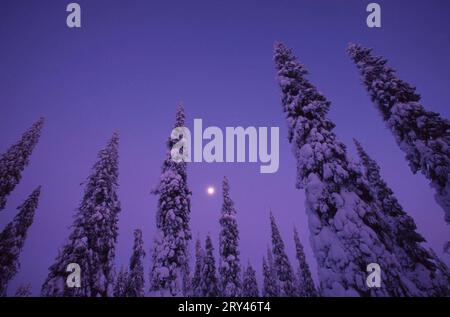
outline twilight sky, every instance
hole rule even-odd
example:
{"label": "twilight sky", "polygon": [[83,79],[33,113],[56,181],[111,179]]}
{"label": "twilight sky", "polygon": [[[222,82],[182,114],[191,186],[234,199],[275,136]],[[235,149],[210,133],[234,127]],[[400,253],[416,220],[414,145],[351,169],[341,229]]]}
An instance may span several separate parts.
{"label": "twilight sky", "polygon": [[[4,153],[39,116],[46,116],[43,133],[20,183],[10,197],[6,209],[0,213],[0,230],[15,216],[16,208],[37,185],[42,184],[41,200],[20,259],[21,270],[10,284],[9,293],[14,293],[18,285],[30,282],[37,295],[57,252],[68,235],[72,217],[82,197],[82,183],[89,174],[99,149],[103,147],[115,128],[120,132],[120,234],[117,249],[117,265],[128,264],[135,228],[142,228],[147,251],[154,233],[156,198],[149,193],[157,183],[165,153],[165,143],[173,124],[176,103],[184,102],[189,127],[195,118],[202,118],[204,126],[280,126],[280,168],[276,174],[259,174],[259,164],[191,163],[188,168],[190,188],[193,192],[191,229],[195,238],[211,232],[217,250],[221,199],[220,184],[223,176],[228,175],[238,215],[242,263],[250,260],[261,280],[261,259],[269,242],[269,208],[275,214],[292,263],[296,269],[292,228],[297,225],[316,279],[316,264],[310,248],[303,192],[295,189],[295,164],[286,136],[286,125],[280,104],[280,91],[276,82],[272,53],[273,41],[282,41],[291,47],[310,72],[310,78],[333,104],[329,116],[337,125],[335,132],[348,145],[351,156],[355,154],[351,139],[356,136],[382,168],[382,174],[407,212],[414,217],[420,231],[439,255],[449,235],[443,219],[443,212],[434,201],[433,194],[424,176],[412,174],[401,152],[368,97],[356,69],[344,51],[349,41],[375,48],[375,53],[385,56],[401,78],[416,86],[421,94],[424,106],[449,118],[450,82],[450,38],[449,1],[377,1],[382,6],[382,29],[369,29],[366,25],[366,5],[371,1],[355,0],[311,0],[147,1],[79,0],[82,10],[82,29],[67,29],[65,7],[70,1],[47,1],[1,0],[0,8],[0,153]],[[216,194],[208,197],[206,190],[209,185],[216,187]],[[148,279],[149,256],[145,263]]]}

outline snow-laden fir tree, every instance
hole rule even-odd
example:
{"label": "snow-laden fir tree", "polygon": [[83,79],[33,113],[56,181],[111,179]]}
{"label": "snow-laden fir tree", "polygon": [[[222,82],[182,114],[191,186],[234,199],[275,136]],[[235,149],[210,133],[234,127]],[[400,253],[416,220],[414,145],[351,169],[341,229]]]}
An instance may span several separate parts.
{"label": "snow-laden fir tree", "polygon": [[263,256],[263,280],[262,297],[276,297],[280,296],[280,292],[279,287],[277,276],[274,266],[272,253],[269,247],[267,250],[267,258]]}
{"label": "snow-laden fir tree", "polygon": [[7,287],[9,282],[15,275],[18,271],[20,267],[19,257],[27,236],[27,233],[29,228],[33,222],[35,212],[38,206],[38,205],[41,188],[39,185],[18,208],[19,212],[14,218],[4,229],[0,234],[0,296],[6,296]]}
{"label": "snow-laden fir tree", "polygon": [[316,297],[318,294],[312,278],[309,266],[306,259],[302,243],[301,243],[298,232],[296,228],[294,228],[294,239],[296,250],[296,256],[299,263],[297,282],[297,286],[298,290],[297,293],[299,297]]}
{"label": "snow-laden fir tree", "polygon": [[130,284],[129,283],[129,274],[127,270],[122,266],[116,278],[113,290],[113,296],[116,297],[127,297],[129,289],[128,288]]}
{"label": "snow-laden fir tree", "polygon": [[[185,295],[187,291],[187,283],[189,275],[189,262],[188,245],[191,238],[191,233],[189,225],[190,217],[190,204],[191,192],[188,188],[186,162],[175,162],[171,156],[171,149],[179,140],[169,138],[167,145],[167,149],[166,158],[163,164],[161,177],[158,185],[154,192],[158,197],[158,204],[156,216],[156,223],[157,231],[154,243],[152,257],[153,261],[151,265],[151,290],[163,296],[178,296]],[[174,128],[183,127],[185,122],[184,108],[180,105],[177,109]]]}
{"label": "snow-laden fir tree", "polygon": [[279,231],[277,226],[272,212],[270,212],[271,233],[272,241],[272,252],[274,259],[274,267],[277,275],[277,279],[280,289],[280,296],[285,297],[293,297],[297,295],[295,283],[296,283],[295,278],[291,264],[285,251],[285,247]]}
{"label": "snow-laden fir tree", "polygon": [[[120,204],[117,193],[118,182],[118,134],[114,133],[107,146],[98,153],[98,160],[93,166],[91,174],[85,183],[84,196],[75,216],[71,234],[63,247],[59,252],[54,264],[50,266],[48,276],[42,287],[41,294],[45,296],[80,296],[103,297],[112,295],[114,279],[114,266],[115,248],[118,232],[118,215],[120,211]],[[66,280],[70,272],[65,271],[70,263],[75,263],[79,265],[81,270],[81,287],[67,288]]]}
{"label": "snow-laden fir tree", "polygon": [[220,279],[219,286],[222,296],[227,297],[236,297],[241,295],[241,288],[239,252],[239,234],[234,203],[230,196],[230,188],[228,179],[224,177],[222,185],[223,191],[223,203],[221,212],[220,223],[221,229],[219,239],[219,248],[220,258],[219,269]]}
{"label": "snow-laden fir tree", "polygon": [[272,297],[274,296],[272,290],[271,278],[270,271],[268,266],[267,261],[265,256],[263,256],[262,261],[263,282],[262,289],[262,296],[265,297]]}
{"label": "snow-laden fir tree", "polygon": [[204,251],[202,248],[200,239],[198,238],[197,238],[195,246],[195,261],[194,274],[191,280],[191,288],[192,296],[196,297],[200,297],[203,296],[201,288],[202,271],[203,267]]}
{"label": "snow-laden fir tree", "polygon": [[134,231],[134,240],[133,251],[132,255],[130,259],[128,279],[128,286],[127,297],[144,297],[144,285],[145,287],[143,260],[145,254],[142,236],[142,232],[139,228]]}
{"label": "snow-laden fir tree", "polygon": [[[305,77],[308,73],[290,50],[280,43],[275,45],[275,59],[279,84],[282,92],[282,108],[285,113],[288,125],[288,138],[297,162],[297,188],[305,188],[306,200],[306,212],[308,216],[312,247],[317,261],[321,293],[325,296],[407,296],[415,294],[408,289],[411,283],[402,274],[401,266],[396,259],[394,254],[388,250],[378,235],[377,222],[370,221],[377,218],[376,208],[372,204],[372,197],[357,165],[347,158],[345,145],[338,140],[333,131],[335,124],[326,117],[331,104]],[[371,263],[378,263],[383,270],[383,280],[381,288],[370,288],[366,286],[367,266]]]}
{"label": "snow-laden fir tree", "polygon": [[22,136],[20,140],[9,148],[0,158],[0,211],[6,206],[6,198],[14,189],[21,179],[21,173],[29,163],[29,159],[39,139],[44,122],[45,119],[41,118],[31,126]]}
{"label": "snow-laden fir tree", "polygon": [[421,243],[426,241],[417,231],[416,225],[412,217],[405,212],[393,193],[381,176],[379,167],[375,160],[370,157],[357,140],[354,140],[363,170],[379,212],[382,213],[382,218],[386,220],[386,224],[379,223],[380,238],[389,246],[391,251],[395,254],[409,280],[413,282],[417,289],[416,296],[448,296],[450,284],[450,273],[446,267],[439,268],[440,262],[434,254],[429,252]]}
{"label": "snow-laden fir tree", "polygon": [[215,297],[219,296],[219,290],[217,276],[216,267],[216,263],[214,255],[214,249],[210,235],[208,234],[206,239],[205,246],[205,250],[202,269],[200,286],[201,292],[201,296],[210,297]]}
{"label": "snow-laden fir tree", "polygon": [[427,111],[420,103],[421,98],[414,87],[396,77],[395,71],[387,65],[387,60],[381,57],[372,55],[372,50],[356,44],[349,44],[348,53],[361,73],[363,81],[372,99],[382,116],[388,127],[394,135],[399,146],[405,154],[411,168],[414,173],[420,170],[430,181],[432,186],[436,191],[435,199],[444,210],[446,222],[450,224],[450,121],[442,117],[436,112]]}
{"label": "snow-laden fir tree", "polygon": [[259,292],[256,277],[256,273],[250,263],[249,262],[246,269],[245,269],[243,273],[242,292],[242,296],[245,297],[259,297]]}
{"label": "snow-laden fir tree", "polygon": [[23,284],[18,287],[14,295],[14,297],[28,297],[32,296],[32,292],[31,290],[32,288],[30,283],[26,284]]}

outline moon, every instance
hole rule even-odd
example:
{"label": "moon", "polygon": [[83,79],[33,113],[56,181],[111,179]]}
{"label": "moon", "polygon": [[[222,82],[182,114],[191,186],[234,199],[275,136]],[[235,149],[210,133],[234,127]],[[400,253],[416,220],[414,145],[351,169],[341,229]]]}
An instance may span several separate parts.
{"label": "moon", "polygon": [[215,188],[212,186],[208,186],[206,190],[207,194],[210,196],[214,195],[215,191]]}

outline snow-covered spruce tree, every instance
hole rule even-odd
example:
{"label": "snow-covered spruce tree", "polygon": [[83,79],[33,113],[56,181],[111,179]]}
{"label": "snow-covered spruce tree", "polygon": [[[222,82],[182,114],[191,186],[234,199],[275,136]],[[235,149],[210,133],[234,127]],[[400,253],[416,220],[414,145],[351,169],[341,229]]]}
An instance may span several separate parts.
{"label": "snow-covered spruce tree", "polygon": [[[92,172],[85,183],[84,195],[74,219],[71,233],[63,248],[59,252],[54,264],[50,267],[48,276],[42,287],[41,294],[45,296],[79,296],[100,297],[111,296],[113,291],[115,246],[118,233],[118,215],[120,211],[120,204],[117,193],[118,182],[118,134],[114,133],[106,147],[99,152],[97,161],[93,167]],[[66,271],[69,263],[75,263],[79,265],[81,270],[81,287],[68,288],[65,281],[70,273]]]}
{"label": "snow-covered spruce tree", "polygon": [[30,283],[26,284],[24,284],[19,286],[16,291],[14,295],[14,297],[28,297],[32,296],[32,294],[31,290],[32,288]]}
{"label": "snow-covered spruce tree", "polygon": [[276,297],[280,296],[278,281],[276,273],[274,266],[272,253],[269,247],[267,250],[267,259],[263,256],[263,284],[262,295],[265,297]]}
{"label": "snow-covered spruce tree", "polygon": [[200,297],[203,296],[202,290],[201,290],[200,286],[201,284],[202,274],[204,255],[204,250],[202,249],[201,242],[199,238],[197,238],[195,246],[195,264],[194,273],[193,277],[191,281],[191,288],[192,296],[196,297]]}
{"label": "snow-covered spruce tree", "polygon": [[409,280],[413,282],[418,291],[416,295],[433,296],[446,296],[450,295],[450,273],[446,267],[440,269],[435,254],[431,253],[421,244],[425,239],[417,232],[417,228],[413,218],[405,212],[392,191],[381,177],[379,165],[367,153],[359,142],[354,140],[364,173],[370,187],[371,193],[374,198],[379,211],[387,222],[386,226],[379,222],[380,237],[396,256]]}
{"label": "snow-covered spruce tree", "polygon": [[[331,104],[305,77],[308,72],[297,60],[291,50],[280,43],[275,45],[275,60],[278,78],[282,93],[282,108],[286,115],[288,126],[288,138],[297,162],[297,188],[305,188],[306,200],[306,211],[309,223],[312,247],[317,260],[321,294],[325,296],[409,296],[415,294],[409,289],[410,281],[406,280],[402,274],[402,270],[393,253],[388,250],[378,235],[376,223],[369,220],[377,218],[376,208],[372,204],[373,199],[357,165],[347,158],[345,145],[338,140],[333,131],[335,125],[326,116]],[[369,263],[378,263],[382,269],[383,275],[381,288],[368,288],[366,284],[367,273],[366,268]]]}
{"label": "snow-covered spruce tree", "polygon": [[210,235],[207,235],[205,246],[205,251],[202,269],[200,287],[201,291],[201,295],[207,297],[215,297],[219,296],[219,291],[217,278],[216,271],[216,264],[214,256],[214,249]]}
{"label": "snow-covered spruce tree", "polygon": [[36,122],[24,133],[19,141],[8,149],[0,158],[0,211],[6,206],[6,198],[14,189],[21,179],[21,174],[29,162],[29,158],[32,153],[34,148],[38,142],[44,122],[44,118],[41,118]]}
{"label": "snow-covered spruce tree", "polygon": [[[158,197],[158,204],[156,216],[156,224],[157,230],[152,257],[153,261],[151,269],[151,290],[158,293],[163,296],[179,296],[187,294],[187,285],[189,277],[189,263],[188,244],[191,239],[191,233],[189,225],[190,217],[190,204],[191,192],[188,187],[187,182],[187,177],[186,162],[175,162],[172,158],[170,153],[172,148],[179,140],[173,140],[169,138],[167,145],[167,151],[166,158],[163,164],[161,177],[158,185],[154,192]],[[174,128],[183,127],[185,120],[184,108],[180,105],[177,109]]]}
{"label": "snow-covered spruce tree", "polygon": [[280,287],[280,296],[285,297],[293,297],[297,295],[296,291],[295,282],[296,284],[295,277],[291,264],[285,251],[285,247],[273,215],[270,211],[271,232],[272,240],[272,251],[274,259],[274,267],[277,275],[277,279]]}
{"label": "snow-covered spruce tree", "polygon": [[113,292],[113,296],[116,297],[127,297],[129,289],[127,288],[130,286],[129,281],[129,274],[127,270],[122,266],[118,274],[114,285]]}
{"label": "snow-covered spruce tree", "polygon": [[300,240],[298,232],[296,228],[294,228],[294,239],[296,250],[296,256],[299,263],[298,276],[297,281],[298,285],[298,289],[297,293],[299,297],[316,297],[317,293],[316,288],[313,281],[308,263],[306,262],[306,258],[304,252],[303,246]]}
{"label": "snow-covered spruce tree", "polygon": [[248,263],[247,267],[244,271],[243,273],[242,292],[242,296],[245,297],[257,297],[259,296],[259,292],[256,277],[256,273],[250,263]]}
{"label": "snow-covered spruce tree", "polygon": [[143,246],[142,232],[139,228],[134,231],[134,238],[133,253],[130,259],[128,279],[128,288],[127,297],[144,297],[144,290],[145,282],[144,277],[143,258],[145,257],[144,244]]}
{"label": "snow-covered spruce tree", "polygon": [[27,232],[33,221],[35,212],[38,206],[38,205],[41,188],[40,186],[34,190],[24,202],[23,204],[18,207],[19,212],[9,224],[4,229],[0,234],[0,296],[6,296],[7,287],[9,282],[15,275],[18,271],[20,267],[19,257],[27,236]]}
{"label": "snow-covered spruce tree", "polygon": [[241,292],[240,267],[238,243],[239,245],[239,234],[236,217],[236,211],[234,207],[234,203],[230,196],[230,188],[228,179],[224,177],[222,185],[223,189],[223,202],[220,220],[221,229],[219,239],[219,248],[220,258],[219,269],[220,279],[219,286],[222,297],[235,297],[240,296]]}
{"label": "snow-covered spruce tree", "polygon": [[435,199],[444,210],[446,223],[450,223],[450,121],[442,117],[436,112],[427,111],[420,103],[421,98],[414,87],[396,77],[395,71],[386,65],[388,61],[381,57],[372,55],[372,50],[356,44],[349,44],[348,53],[361,73],[363,82],[367,89],[372,100],[376,105],[388,127],[394,135],[399,146],[405,153],[411,169],[415,173],[420,170],[430,181],[432,187],[436,190]]}

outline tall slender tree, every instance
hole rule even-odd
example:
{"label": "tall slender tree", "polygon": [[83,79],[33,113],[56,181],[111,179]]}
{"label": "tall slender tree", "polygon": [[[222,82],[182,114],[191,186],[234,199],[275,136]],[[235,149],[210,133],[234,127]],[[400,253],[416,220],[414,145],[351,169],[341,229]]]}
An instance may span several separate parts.
{"label": "tall slender tree", "polygon": [[32,288],[30,283],[26,284],[23,284],[18,287],[16,291],[14,296],[17,297],[28,297],[32,296],[32,291],[31,293]]}
{"label": "tall slender tree", "polygon": [[[401,266],[376,233],[376,222],[370,220],[377,217],[368,186],[364,183],[359,167],[347,158],[345,145],[338,140],[333,131],[335,124],[326,117],[331,103],[305,78],[308,72],[297,60],[291,50],[279,42],[275,47],[275,62],[278,73],[279,84],[282,92],[282,108],[286,115],[288,126],[288,138],[297,162],[297,187],[306,189],[306,210],[309,220],[312,247],[317,260],[321,293],[325,296],[407,296],[412,295],[408,287],[410,283],[401,276]],[[383,269],[383,283],[381,288],[369,288],[366,284],[366,268],[371,263],[378,263]]]}
{"label": "tall slender tree", "polygon": [[24,245],[27,235],[28,230],[33,222],[34,216],[38,205],[41,188],[39,185],[29,196],[22,205],[18,207],[19,212],[0,234],[0,296],[6,296],[7,287],[9,282],[15,275],[18,271],[20,267],[19,257]]}
{"label": "tall slender tree", "polygon": [[298,232],[296,228],[294,228],[294,239],[296,250],[296,256],[299,263],[298,276],[297,283],[298,281],[298,296],[303,297],[317,297],[317,291],[313,281],[308,263],[307,263],[302,243],[301,243]]}
{"label": "tall slender tree", "polygon": [[[59,252],[54,264],[50,267],[48,276],[42,287],[41,292],[43,296],[80,296],[103,297],[112,295],[115,249],[118,232],[118,215],[120,211],[120,204],[117,193],[118,182],[118,147],[119,137],[115,132],[106,147],[99,152],[97,161],[92,168],[92,172],[85,183],[84,195],[74,219],[71,233],[63,248]],[[81,271],[81,287],[70,288],[66,285],[67,267],[71,263],[79,264]]]}
{"label": "tall slender tree", "polygon": [[277,275],[274,266],[272,253],[269,247],[267,250],[267,258],[263,256],[263,283],[262,296],[267,297],[276,297],[280,296],[280,292],[278,282]]}
{"label": "tall slender tree", "polygon": [[114,285],[113,294],[114,297],[126,297],[128,296],[129,278],[129,274],[127,270],[122,266],[118,274]]}
{"label": "tall slender tree", "polygon": [[204,295],[201,289],[201,283],[203,266],[204,258],[204,250],[202,249],[201,242],[199,238],[197,238],[195,248],[195,262],[194,275],[191,281],[191,286],[192,296],[196,297],[200,297]]}
{"label": "tall slender tree", "polygon": [[243,297],[257,297],[259,296],[259,292],[256,277],[256,273],[250,263],[248,263],[247,267],[244,271],[243,275],[242,294]]}
{"label": "tall slender tree", "polygon": [[21,173],[29,163],[29,159],[39,139],[44,122],[44,118],[41,118],[31,126],[22,136],[20,140],[9,148],[0,158],[0,212],[5,206],[7,197],[14,189],[21,179]]}
{"label": "tall slender tree", "polygon": [[363,167],[364,174],[368,182],[378,210],[387,221],[386,225],[379,223],[380,227],[379,230],[381,239],[387,244],[399,260],[404,272],[413,283],[417,289],[415,295],[419,296],[423,295],[428,296],[449,296],[450,272],[446,267],[440,268],[439,265],[440,262],[435,255],[425,248],[421,243],[425,242],[425,238],[417,232],[417,228],[413,218],[406,213],[396,198],[393,192],[382,178],[378,164],[367,153],[358,141],[354,140],[361,163]]}
{"label": "tall slender tree", "polygon": [[395,71],[387,65],[387,60],[381,57],[372,55],[372,50],[356,44],[349,44],[348,53],[358,68],[371,98],[380,112],[388,127],[394,135],[399,146],[405,154],[411,169],[414,173],[421,171],[430,181],[436,192],[435,199],[444,210],[446,223],[450,223],[450,121],[442,117],[436,112],[427,111],[420,103],[421,96],[416,92],[416,88],[397,78]]}
{"label": "tall slender tree", "polygon": [[205,251],[202,269],[200,287],[202,296],[209,297],[215,297],[219,296],[219,291],[217,278],[216,265],[214,255],[214,249],[210,235],[208,234],[206,239],[205,246]]}
{"label": "tall slender tree", "polygon": [[220,220],[221,229],[220,234],[220,262],[219,266],[220,280],[220,288],[222,296],[229,297],[233,297],[240,296],[241,292],[240,265],[239,257],[240,253],[238,248],[239,242],[239,234],[236,217],[236,212],[233,201],[230,196],[230,188],[228,179],[224,177],[222,185],[223,189],[223,202]]}
{"label": "tall slender tree", "polygon": [[271,233],[272,237],[272,251],[274,258],[274,265],[277,276],[278,282],[280,286],[280,295],[284,297],[292,297],[296,296],[295,277],[291,264],[285,251],[285,247],[279,231],[277,226],[272,212],[270,212]]}
{"label": "tall slender tree", "polygon": [[139,228],[134,231],[134,238],[133,253],[130,259],[128,281],[128,297],[143,297],[145,284],[143,263],[143,259],[145,256],[144,245],[142,237],[142,232]]}
{"label": "tall slender tree", "polygon": [[[177,162],[171,158],[171,151],[173,147],[179,140],[169,138],[167,145],[167,151],[166,158],[163,164],[161,177],[158,185],[154,192],[158,197],[158,206],[156,216],[156,222],[157,232],[153,252],[153,261],[151,269],[151,290],[157,292],[164,296],[177,296],[186,294],[187,281],[189,276],[189,262],[188,245],[191,238],[191,233],[189,225],[190,217],[190,204],[191,192],[188,188],[186,162]],[[184,108],[180,105],[177,109],[174,128],[183,127],[185,122]]]}

